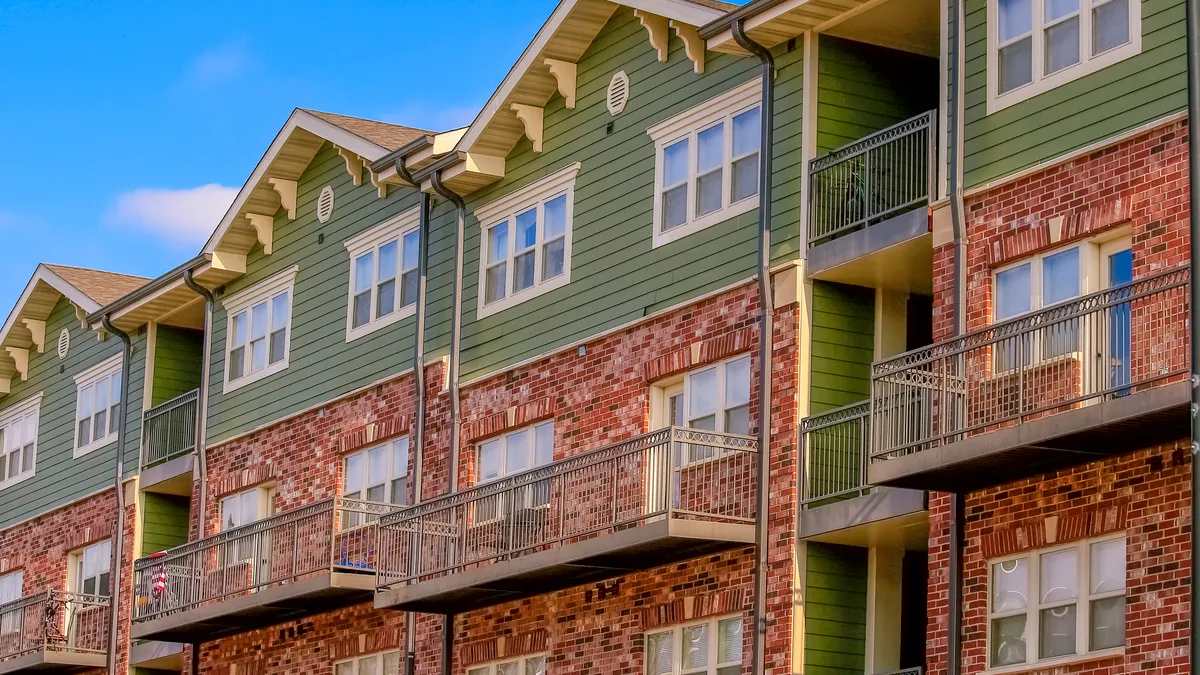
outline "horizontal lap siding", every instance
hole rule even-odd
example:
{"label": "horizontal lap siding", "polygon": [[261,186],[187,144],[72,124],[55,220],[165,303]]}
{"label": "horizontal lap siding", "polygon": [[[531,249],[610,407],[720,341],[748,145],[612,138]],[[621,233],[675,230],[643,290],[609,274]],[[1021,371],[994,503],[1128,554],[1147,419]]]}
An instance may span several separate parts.
{"label": "horizontal lap siding", "polygon": [[[281,418],[412,367],[414,319],[410,317],[347,344],[346,337],[350,260],[344,241],[419,204],[415,190],[393,188],[386,199],[379,199],[373,186],[364,178],[362,186],[354,186],[339,155],[327,144],[320,150],[298,182],[297,218],[290,221],[282,211],[275,217],[273,253],[266,256],[257,244],[248,257],[246,275],[231,283],[218,299],[213,323],[212,364],[208,425],[210,444]],[[223,395],[227,320],[222,300],[297,264],[298,268],[293,297],[289,366],[285,370]],[[335,191],[335,207],[330,221],[323,224],[316,219],[315,206],[318,193],[328,183]]]}
{"label": "horizontal lap siding", "polygon": [[143,510],[142,548],[140,555],[145,556],[184,544],[188,539],[190,499],[186,497],[148,492],[144,492]]}
{"label": "horizontal lap siding", "polygon": [[874,293],[872,289],[814,280],[812,294],[811,386],[811,411],[815,414],[868,399],[870,390],[870,370],[874,352]]}
{"label": "horizontal lap siding", "polygon": [[199,387],[202,364],[203,332],[199,331],[160,325],[156,329],[156,335],[151,406],[157,406]]}
{"label": "horizontal lap siding", "polygon": [[104,489],[112,485],[115,442],[77,459],[72,457],[77,393],[74,376],[92,366],[121,352],[122,342],[112,336],[100,342],[96,333],[81,327],[73,306],[61,298],[47,319],[46,332],[53,344],[64,327],[70,329],[70,347],[67,357],[61,361],[53,347],[40,354],[31,348],[28,381],[13,377],[11,392],[0,400],[0,411],[21,403],[39,392],[43,394],[40,411],[35,477],[0,491],[0,528],[6,527]]}
{"label": "horizontal lap siding", "polygon": [[867,603],[867,549],[855,547],[810,542],[806,547],[804,672],[808,675],[862,675],[865,666]]}
{"label": "horizontal lap siding", "polygon": [[966,187],[984,184],[1143,125],[1186,108],[1186,81],[1184,3],[1180,0],[1142,0],[1142,53],[987,116],[987,51],[986,0],[967,1],[966,31],[964,165]]}

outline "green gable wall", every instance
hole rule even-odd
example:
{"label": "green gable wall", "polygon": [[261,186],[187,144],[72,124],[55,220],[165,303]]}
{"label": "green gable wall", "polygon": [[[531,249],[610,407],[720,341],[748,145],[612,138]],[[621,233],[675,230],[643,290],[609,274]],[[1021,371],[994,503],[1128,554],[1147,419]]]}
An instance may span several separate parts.
{"label": "green gable wall", "polygon": [[867,599],[867,549],[855,547],[809,542],[806,546],[805,566],[804,671],[807,675],[863,675],[865,666]]}
{"label": "green gable wall", "polygon": [[819,281],[814,281],[812,292],[811,393],[811,413],[815,414],[865,400],[870,396],[870,370],[874,352],[874,289]]}
{"label": "green gable wall", "polygon": [[1143,125],[1186,108],[1186,80],[1184,6],[1183,0],[1142,0],[1142,49],[1140,54],[989,115],[986,104],[987,18],[986,0],[967,0],[965,21],[964,180],[966,188],[986,183]]}
{"label": "green gable wall", "polygon": [[[60,360],[55,350],[51,348],[40,354],[31,349],[28,381],[13,378],[10,393],[0,400],[0,412],[40,392],[43,396],[40,408],[37,451],[34,477],[0,491],[0,528],[28,519],[110,487],[113,479],[115,442],[79,458],[72,458],[77,392],[73,376],[121,352],[123,343],[114,337],[99,341],[95,332],[82,328],[72,305],[61,297],[47,319],[46,334],[51,346],[65,326],[70,332],[70,348],[66,359]],[[136,442],[129,438],[125,459],[127,475],[136,471]],[[127,434],[139,424],[141,409],[125,413]],[[135,349],[131,370],[136,372],[145,349]],[[141,388],[131,375],[131,391],[140,392]]]}
{"label": "green gable wall", "polygon": [[905,52],[822,34],[818,40],[817,156],[821,155],[918,114],[938,108],[938,60]]}
{"label": "green gable wall", "polygon": [[[282,210],[275,217],[273,253],[266,256],[258,245],[248,254],[246,274],[228,285],[218,298],[213,323],[208,435],[210,444],[281,418],[411,368],[413,345],[414,318],[405,319],[347,344],[346,331],[350,260],[344,245],[345,240],[419,204],[415,190],[393,189],[386,199],[380,199],[370,182],[354,187],[342,160],[328,143],[319,151],[298,182],[297,218],[290,221]],[[293,266],[298,266],[292,303],[289,368],[228,393],[223,394],[227,319],[221,300]],[[320,190],[328,183],[335,191],[335,208],[330,221],[323,224],[316,220],[315,205]]]}
{"label": "green gable wall", "polygon": [[151,492],[143,492],[143,510],[142,549],[140,555],[145,556],[187,543],[188,537],[190,506],[190,498]]}
{"label": "green gable wall", "polygon": [[193,390],[199,387],[202,367],[203,337],[202,331],[159,325],[156,330],[151,406],[156,406]]}

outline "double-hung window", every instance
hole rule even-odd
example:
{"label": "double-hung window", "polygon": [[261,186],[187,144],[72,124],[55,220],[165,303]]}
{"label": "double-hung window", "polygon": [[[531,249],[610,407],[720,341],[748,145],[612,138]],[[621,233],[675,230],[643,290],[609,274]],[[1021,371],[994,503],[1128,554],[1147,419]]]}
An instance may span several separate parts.
{"label": "double-hung window", "polygon": [[401,654],[399,650],[360,656],[355,658],[337,662],[334,669],[335,675],[400,675]]}
{"label": "double-hung window", "polygon": [[1066,659],[1091,653],[1122,648],[1125,643],[1126,542],[1123,535],[1091,540],[990,562],[988,641],[990,667],[1033,665],[1046,660]]}
{"label": "double-hung window", "polygon": [[989,112],[997,110],[1136,54],[1140,51],[1140,27],[1141,3],[1137,0],[989,0],[989,71]]}
{"label": "double-hung window", "polygon": [[[346,455],[344,467],[344,475],[342,496],[348,500],[372,502],[378,504],[404,505],[408,503],[409,437],[403,437],[378,446]],[[350,505],[344,505],[343,527],[354,527],[375,520],[362,509],[357,509]]]}
{"label": "double-hung window", "polygon": [[576,163],[527,186],[476,209],[475,214],[481,225],[481,251],[479,281],[479,317],[486,316],[569,283],[570,270],[574,185],[581,165]]}
{"label": "double-hung window", "polygon": [[743,618],[738,616],[706,620],[646,633],[645,639],[645,675],[739,675],[742,671],[743,639]]}
{"label": "double-hung window", "polygon": [[[221,520],[220,531],[225,532],[253,523],[268,516],[271,512],[273,497],[273,489],[258,487],[223,497],[220,503]],[[265,556],[269,550],[269,531],[262,531],[231,539],[226,542],[223,552],[223,564],[228,565]]]}
{"label": "double-hung window", "polygon": [[70,561],[72,575],[71,590],[77,593],[88,595],[96,595],[106,597],[110,595],[110,576],[112,549],[110,539],[86,547],[70,555]]}
{"label": "double-hung window", "polygon": [[41,394],[37,394],[0,412],[0,489],[32,477],[35,470]]}
{"label": "double-hung window", "polygon": [[[478,482],[485,483],[550,464],[553,460],[554,426],[552,421],[546,421],[489,439],[479,444],[477,452]],[[476,502],[476,520],[487,520],[501,516],[506,512],[515,512],[523,509],[536,508],[549,504],[549,482],[542,480]]]}
{"label": "double-hung window", "polygon": [[227,312],[226,351],[226,377],[224,390],[228,392],[286,368],[289,360],[293,290],[297,269],[293,267],[225,300],[223,304]]}
{"label": "double-hung window", "polygon": [[[16,602],[22,598],[23,569],[0,575],[0,607]],[[21,608],[6,612],[0,612],[0,638],[10,639],[21,632],[23,628],[22,623],[24,617]]]}
{"label": "double-hung window", "polygon": [[121,416],[121,374],[122,358],[118,355],[81,373],[75,377],[77,392],[74,456],[79,457],[116,440]]}
{"label": "double-hung window", "polygon": [[[995,275],[996,302],[995,307],[995,320],[999,322],[1079,297],[1085,292],[1088,263],[1083,245],[1078,245],[1043,255],[999,271]],[[999,372],[1013,369],[1018,363],[1022,365],[1079,351],[1079,325],[1076,319],[1052,323],[1035,333],[1025,332],[1013,338],[1003,340],[996,345],[995,371]]]}
{"label": "double-hung window", "polygon": [[[750,357],[746,354],[689,372],[679,381],[662,386],[664,411],[663,418],[668,425],[725,433],[748,435],[750,431]],[[685,462],[692,462],[710,458],[715,450],[709,445],[687,444]]]}
{"label": "double-hung window", "polygon": [[414,208],[344,242],[351,258],[349,300],[347,326],[347,341],[355,339],[413,314],[418,300],[420,239],[419,224],[419,208]]}
{"label": "double-hung window", "polygon": [[469,667],[466,675],[547,675],[546,654],[537,654]]}
{"label": "double-hung window", "polygon": [[761,90],[761,79],[756,79],[716,98],[651,127],[648,132],[656,145],[656,179],[653,244],[657,246],[749,211],[757,206],[762,117],[758,102]]}

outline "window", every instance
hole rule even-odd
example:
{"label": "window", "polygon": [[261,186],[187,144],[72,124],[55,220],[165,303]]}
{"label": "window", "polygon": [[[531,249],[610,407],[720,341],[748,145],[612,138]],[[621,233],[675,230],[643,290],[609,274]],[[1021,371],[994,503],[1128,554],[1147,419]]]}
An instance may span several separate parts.
{"label": "window", "polygon": [[[484,441],[478,445],[477,483],[485,483],[549,464],[553,461],[554,428],[552,421],[546,421]],[[531,484],[477,500],[475,504],[475,521],[483,521],[543,507],[550,503],[550,485],[548,480],[540,480]]]}
{"label": "window", "polygon": [[[663,426],[679,426],[733,434],[750,435],[750,357],[746,355],[727,360],[686,374],[681,381],[660,386],[663,393]],[[692,462],[710,458],[714,450],[713,446],[687,444],[687,461]]]}
{"label": "window", "polygon": [[72,553],[69,560],[71,573],[70,587],[73,592],[89,595],[110,596],[110,573],[112,550],[110,541],[104,541],[89,546],[80,551]]}
{"label": "window", "polygon": [[467,675],[546,675],[546,654],[538,654],[471,667],[467,670]]}
{"label": "window", "polygon": [[1140,3],[1136,0],[989,0],[989,42],[988,67],[991,74],[989,81],[989,113],[1023,100],[1139,53],[1140,49]]}
{"label": "window", "polygon": [[[221,519],[220,531],[224,532],[253,523],[270,515],[272,506],[274,491],[270,488],[259,487],[232,494],[221,499],[220,506]],[[223,558],[222,565],[229,565],[265,556],[269,548],[269,531],[249,534],[228,541],[222,551]]]}
{"label": "window", "polygon": [[401,654],[399,650],[380,653],[362,656],[336,663],[334,671],[335,675],[400,675]]}
{"label": "window", "polygon": [[[13,571],[0,576],[0,606],[15,602],[22,598],[23,570]],[[7,639],[22,630],[23,611],[17,608],[17,610],[0,614],[0,635]]]}
{"label": "window", "polygon": [[478,208],[475,213],[481,225],[481,252],[479,280],[479,317],[484,317],[569,283],[574,184],[581,165],[576,163],[519,190]]}
{"label": "window", "polygon": [[743,618],[738,616],[701,621],[647,634],[645,638],[645,671],[647,675],[739,675],[742,671],[743,631]]}
{"label": "window", "polygon": [[74,456],[79,457],[116,440],[121,416],[122,389],[121,384],[121,356],[117,355],[75,376],[77,388],[77,397]]}
{"label": "window", "polygon": [[[404,437],[376,447],[348,454],[345,459],[343,493],[343,498],[377,503],[403,505],[408,503],[409,438]],[[365,518],[363,513],[348,507],[344,512],[343,528],[355,527],[375,518]]]}
{"label": "window", "polygon": [[653,246],[658,246],[749,211],[757,206],[761,136],[761,113],[758,102],[761,90],[761,79],[754,80],[652,127],[648,131],[656,145],[656,179]]}
{"label": "window", "polygon": [[234,295],[223,303],[227,313],[226,352],[227,367],[224,391],[228,392],[286,368],[289,361],[292,297],[297,268],[293,267],[284,272]]}
{"label": "window", "polygon": [[994,667],[1034,664],[1049,659],[1058,659],[1123,647],[1125,643],[1125,603],[1126,539],[1121,536],[1088,541],[995,561],[990,564],[989,623],[989,666]]}
{"label": "window", "polygon": [[415,312],[419,283],[418,268],[420,248],[419,206],[345,242],[351,260],[347,326],[347,341],[353,340],[411,315]]}
{"label": "window", "polygon": [[41,393],[0,411],[0,488],[5,488],[32,477],[35,470]]}

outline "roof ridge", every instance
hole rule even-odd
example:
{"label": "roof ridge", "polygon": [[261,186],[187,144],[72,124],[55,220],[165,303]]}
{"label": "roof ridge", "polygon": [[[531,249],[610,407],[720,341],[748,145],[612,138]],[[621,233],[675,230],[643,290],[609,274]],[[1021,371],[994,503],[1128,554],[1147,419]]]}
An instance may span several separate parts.
{"label": "roof ridge", "polygon": [[150,279],[150,277],[106,270],[101,269],[56,263],[42,262],[41,264],[47,267],[52,268],[71,269],[126,277],[134,279]]}

